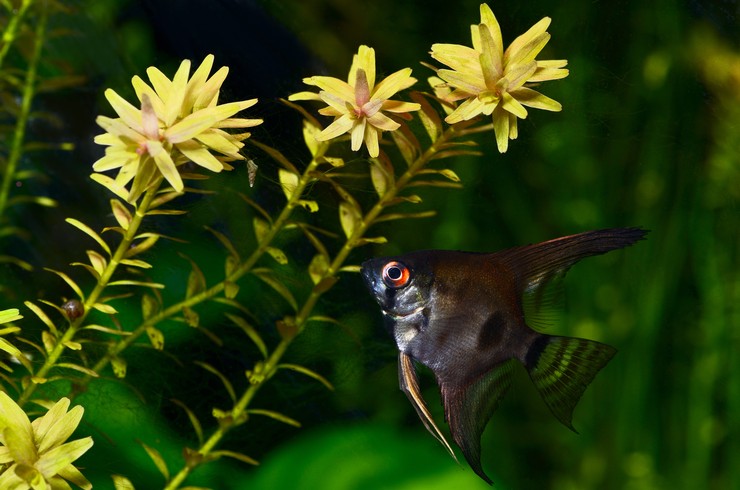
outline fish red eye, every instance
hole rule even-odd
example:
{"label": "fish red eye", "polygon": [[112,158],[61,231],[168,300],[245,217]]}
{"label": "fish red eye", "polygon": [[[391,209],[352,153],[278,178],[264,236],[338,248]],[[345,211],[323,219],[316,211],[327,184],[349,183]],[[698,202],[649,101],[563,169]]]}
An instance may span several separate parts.
{"label": "fish red eye", "polygon": [[382,277],[384,282],[388,287],[396,289],[406,286],[410,279],[410,270],[403,264],[396,261],[392,261],[385,265],[382,272]]}

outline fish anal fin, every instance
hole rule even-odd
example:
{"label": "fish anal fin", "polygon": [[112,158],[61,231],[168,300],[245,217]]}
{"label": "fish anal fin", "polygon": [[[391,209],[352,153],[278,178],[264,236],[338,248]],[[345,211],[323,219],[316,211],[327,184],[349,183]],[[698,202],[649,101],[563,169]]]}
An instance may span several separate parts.
{"label": "fish anal fin", "polygon": [[508,390],[511,385],[513,365],[517,362],[511,359],[496,365],[489,371],[466,383],[440,379],[440,387],[444,405],[446,417],[453,438],[462,451],[471,467],[478,475],[488,483],[492,484],[491,480],[484,472],[481,463],[481,436],[488,422],[497,408],[501,399]]}
{"label": "fish anal fin", "polygon": [[531,344],[525,360],[525,365],[533,382],[545,403],[556,418],[567,427],[576,432],[572,424],[573,411],[584,391],[598,373],[616,353],[616,349],[608,345],[593,341],[577,338],[541,335]]}
{"label": "fish anal fin", "polygon": [[399,382],[401,390],[405,393],[428,431],[445,447],[456,462],[457,458],[453,450],[441,431],[436,424],[421,394],[419,387],[413,360],[410,356],[402,352],[399,352]]}

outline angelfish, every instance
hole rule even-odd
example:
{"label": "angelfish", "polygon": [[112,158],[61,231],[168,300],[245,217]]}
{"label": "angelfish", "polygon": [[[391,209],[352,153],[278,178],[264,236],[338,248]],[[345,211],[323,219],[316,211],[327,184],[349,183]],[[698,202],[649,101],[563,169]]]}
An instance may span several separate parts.
{"label": "angelfish", "polygon": [[548,408],[559,421],[572,430],[573,410],[587,386],[616,353],[616,349],[608,345],[585,339],[544,334],[532,329],[530,316],[547,300],[548,285],[557,284],[572,265],[584,258],[628,246],[643,238],[647,231],[639,228],[615,228],[587,232],[491,253],[430,250],[368,260],[362,264],[361,272],[366,284],[381,307],[385,325],[395,340],[399,353],[399,383],[429,432],[441,442],[454,458],[454,452],[434,420],[421,394],[415,370],[415,362],[425,365],[434,373],[440,390],[445,416],[452,437],[475,472],[488,483],[493,483],[483,470],[480,460],[481,434],[511,383],[512,370],[517,362],[523,365]]}

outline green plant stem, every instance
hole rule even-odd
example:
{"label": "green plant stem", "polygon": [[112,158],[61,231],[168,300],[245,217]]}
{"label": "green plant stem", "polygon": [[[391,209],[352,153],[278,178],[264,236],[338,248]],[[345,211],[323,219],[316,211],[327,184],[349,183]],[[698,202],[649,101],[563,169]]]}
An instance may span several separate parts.
{"label": "green plant stem", "polygon": [[[311,313],[317,302],[327,289],[319,286],[323,279],[334,277],[342,267],[350,252],[359,244],[360,240],[384,210],[394,199],[429,162],[438,151],[438,148],[466,131],[458,131],[453,127],[448,127],[438,140],[412,163],[403,175],[397,179],[395,186],[389,187],[385,193],[363,218],[361,224],[355,228],[309,295],[296,316],[297,333],[301,332],[305,327]],[[261,381],[250,385],[231,410],[231,422],[223,423],[215,431],[197,450],[205,459],[230,430],[242,424],[244,415],[251,401],[264,383],[277,373],[280,362],[295,336],[282,339],[264,363],[263,371],[265,374]],[[165,490],[175,490],[183,483],[192,470],[198,466],[183,466],[183,468],[166,484]]]}
{"label": "green plant stem", "polygon": [[[222,281],[207,289],[167,308],[147,319],[122,340],[110,346],[108,352],[91,368],[98,373],[107,366],[111,359],[130,346],[141,336],[145,333],[148,326],[155,325],[164,320],[182,312],[184,308],[191,307],[215,297],[223,291],[227,283],[235,282],[248,273],[265,253],[273,240],[286,224],[307,186],[313,182],[312,174],[319,164],[317,156],[309,164],[301,177],[295,190],[277,218],[273,222],[269,230],[252,254]],[[89,377],[84,381],[89,381]]]}
{"label": "green plant stem", "polygon": [[[83,302],[83,314],[72,322],[47,356],[44,363],[33,376],[37,378],[44,378],[55,365],[64,351],[68,342],[72,341],[84,322],[89,312],[93,309],[125,255],[130,248],[137,235],[142,222],[152,202],[155,198],[163,179],[161,176],[158,181],[146,192],[138,205],[130,223],[124,234],[123,238],[108,262],[95,287]],[[23,406],[30,398],[38,385],[34,383],[29,383],[19,398],[18,405]]]}
{"label": "green plant stem", "polygon": [[[34,49],[26,74],[19,114],[16,124],[9,156],[3,174],[3,179],[0,185],[0,217],[4,215],[10,196],[10,190],[16,174],[16,170],[22,155],[26,129],[35,92],[37,69],[44,42],[48,16],[47,9],[45,3],[41,10],[41,15],[35,30]],[[14,38],[21,20],[32,1],[25,0],[18,12],[11,20],[3,36],[3,45],[0,49],[0,69],[8,48]]]}
{"label": "green plant stem", "polygon": [[0,70],[2,70],[3,63],[10,48],[16,39],[17,33],[28,10],[33,3],[33,0],[23,0],[20,7],[14,13],[10,19],[2,35],[2,45],[0,45]]}

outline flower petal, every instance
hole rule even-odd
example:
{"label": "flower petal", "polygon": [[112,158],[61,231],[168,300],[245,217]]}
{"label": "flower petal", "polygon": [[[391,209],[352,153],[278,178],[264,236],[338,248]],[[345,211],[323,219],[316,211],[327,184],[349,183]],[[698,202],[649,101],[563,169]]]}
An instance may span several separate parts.
{"label": "flower petal", "polygon": [[567,77],[569,73],[569,70],[564,68],[567,64],[567,60],[545,60],[541,61],[537,60],[537,68],[535,72],[526,82],[540,82],[561,79]]}
{"label": "flower petal", "polygon": [[500,107],[509,112],[522,119],[527,118],[527,112],[523,105],[519,102],[508,92],[503,92]]}
{"label": "flower petal", "polygon": [[344,114],[323,130],[316,138],[319,141],[326,141],[337,137],[351,130],[354,123],[353,119],[348,114]]}
{"label": "flower petal", "polygon": [[142,116],[141,111],[111,89],[107,89],[104,93],[106,98],[114,110],[125,124],[132,128],[138,129],[142,128]]}
{"label": "flower petal", "polygon": [[355,100],[354,88],[349,84],[339,79],[332,77],[320,76],[316,76],[311,78],[316,86],[323,90],[344,101],[353,103]]}
{"label": "flower petal", "polygon": [[558,102],[534,90],[524,87],[523,87],[511,92],[511,95],[523,105],[526,106],[538,109],[558,112],[562,110],[562,105]]}
{"label": "flower petal", "polygon": [[198,68],[197,68],[188,81],[185,90],[185,94],[182,102],[180,116],[183,117],[188,113],[192,111],[198,97],[201,93],[211,71],[215,57],[211,53],[204,58],[204,59]]}
{"label": "flower petal", "polygon": [[184,155],[194,163],[206,169],[217,173],[222,171],[224,167],[223,163],[219,160],[205,148],[197,144],[193,145],[187,145],[188,142],[177,145],[177,147],[182,153]]}
{"label": "flower petal", "polygon": [[94,444],[90,436],[70,442],[54,448],[41,456],[35,465],[36,469],[42,473],[47,479],[58,474],[63,469],[84,454]]}
{"label": "flower petal", "polygon": [[450,114],[444,120],[449,124],[454,124],[465,120],[469,120],[481,114],[486,104],[476,97],[471,97],[459,106]]}
{"label": "flower petal", "polygon": [[376,74],[375,67],[375,54],[374,49],[365,45],[361,45],[358,49],[358,53],[354,55],[348,78],[349,83],[354,89],[356,78],[356,69],[363,69],[365,72],[369,89],[372,93],[375,83]]}
{"label": "flower petal", "polygon": [[416,111],[420,110],[421,106],[417,103],[413,103],[394,100],[385,100],[381,106],[381,110],[396,113],[402,113]]}
{"label": "flower petal", "polygon": [[[551,22],[550,17],[545,17],[526,32],[515,39],[509,46],[504,54],[504,65],[525,61],[531,61],[539,52],[549,40],[549,35],[546,31]],[[531,58],[527,58],[531,55]]]}
{"label": "flower petal", "polygon": [[451,70],[440,69],[437,73],[439,77],[446,81],[450,86],[461,89],[472,94],[476,94],[487,89],[483,77],[468,72],[464,73],[452,71]]}
{"label": "flower petal", "polygon": [[442,44],[438,43],[432,45],[431,57],[446,65],[456,71],[466,72],[471,71],[475,72],[480,71],[479,52],[469,47],[455,44]]}
{"label": "flower petal", "polygon": [[378,112],[371,117],[368,117],[367,120],[371,125],[379,129],[386,131],[393,131],[399,128],[400,124],[380,112]]}
{"label": "flower petal", "polygon": [[388,99],[398,92],[406,89],[413,85],[417,80],[409,75],[413,72],[411,68],[405,68],[390,75],[381,81],[377,86],[372,94],[372,98],[378,100],[386,100]]}
{"label": "flower petal", "polygon": [[181,177],[169,153],[157,142],[149,142],[148,146],[148,150],[161,174],[177,192],[183,192],[184,186]]}
{"label": "flower petal", "polygon": [[490,89],[494,89],[496,84],[503,74],[502,59],[496,52],[496,48],[489,29],[486,25],[482,24],[479,27],[481,42],[480,64],[485,85]]}
{"label": "flower petal", "polygon": [[206,108],[189,115],[164,131],[164,137],[171,143],[179,143],[194,137],[212,126],[219,121],[230,117],[244,109],[253,105],[257,99],[250,99],[252,100],[235,102]]}
{"label": "flower petal", "polygon": [[[201,87],[192,108],[193,112],[212,106],[216,104],[220,89],[229,71],[229,67],[223,66]],[[253,99],[256,103],[256,99]],[[180,114],[183,116],[186,114]]]}
{"label": "flower petal", "polygon": [[[500,27],[498,22],[490,7],[485,3],[480,6],[481,23],[487,27],[491,36],[492,42],[495,49],[494,54],[496,60],[503,60],[503,42]],[[500,68],[499,71],[503,71]]]}

